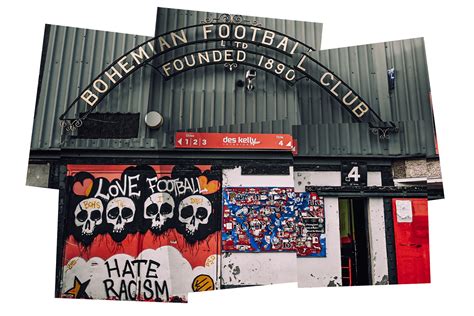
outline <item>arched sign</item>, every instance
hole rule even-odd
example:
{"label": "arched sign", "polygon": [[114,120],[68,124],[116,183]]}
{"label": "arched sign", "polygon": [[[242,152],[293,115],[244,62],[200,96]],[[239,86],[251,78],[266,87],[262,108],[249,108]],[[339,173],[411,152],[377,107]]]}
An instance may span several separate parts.
{"label": "arched sign", "polygon": [[[189,70],[209,65],[223,64],[231,70],[239,64],[247,65],[270,73],[292,85],[302,78],[307,78],[321,87],[339,102],[357,121],[369,123],[372,130],[378,132],[383,139],[391,132],[396,132],[398,128],[391,122],[384,122],[376,112],[371,109],[368,103],[327,67],[309,55],[313,48],[283,33],[265,28],[256,23],[243,24],[241,16],[222,15],[216,22],[208,19],[201,24],[189,26],[159,35],[137,46],[114,61],[93,80],[67,108],[60,118],[64,127],[69,131],[80,126],[82,122],[100,103],[111,91],[130,75],[145,65],[149,65],[161,73],[165,80]],[[183,47],[190,47],[204,43],[210,48],[186,53],[180,56],[169,58],[171,52]],[[74,105],[81,102],[88,106],[88,110],[79,118],[66,118],[67,114]]]}

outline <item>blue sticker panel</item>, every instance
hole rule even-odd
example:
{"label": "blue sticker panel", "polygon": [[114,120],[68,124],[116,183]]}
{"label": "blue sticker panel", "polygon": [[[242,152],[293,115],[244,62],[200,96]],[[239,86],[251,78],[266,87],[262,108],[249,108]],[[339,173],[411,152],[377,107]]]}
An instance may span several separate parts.
{"label": "blue sticker panel", "polygon": [[326,253],[325,244],[325,224],[323,200],[314,193],[302,192],[294,192],[294,188],[268,187],[260,188],[223,188],[223,221],[222,238],[224,251],[257,252],[285,251],[292,252],[297,252],[298,256],[305,257],[325,257]]}

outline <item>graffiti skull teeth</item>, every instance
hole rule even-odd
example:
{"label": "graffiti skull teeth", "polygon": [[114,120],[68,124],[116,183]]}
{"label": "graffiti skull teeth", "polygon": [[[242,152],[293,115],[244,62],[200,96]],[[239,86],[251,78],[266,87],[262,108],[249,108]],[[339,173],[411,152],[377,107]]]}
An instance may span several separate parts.
{"label": "graffiti skull teeth", "polygon": [[102,222],[103,204],[99,199],[95,198],[90,198],[82,201],[78,204],[74,212],[75,220],[75,224],[77,227],[81,227],[81,233],[88,236],[92,235],[97,225],[100,225]]}
{"label": "graffiti skull teeth", "polygon": [[186,198],[180,202],[179,207],[179,221],[185,225],[185,229],[187,234],[193,236],[197,231],[200,225],[207,224],[212,210],[212,206],[210,201],[206,197],[199,195],[193,195]]}
{"label": "graffiti skull teeth", "polygon": [[107,223],[112,224],[114,233],[121,233],[125,229],[125,225],[133,221],[135,214],[136,209],[134,203],[130,198],[124,197],[119,197],[112,200],[108,203],[106,211],[106,215]]}
{"label": "graffiti skull teeth", "polygon": [[151,220],[151,230],[158,230],[162,228],[166,223],[169,220],[174,216],[173,211],[175,207],[175,203],[172,196],[167,193],[154,193],[145,201],[144,206],[145,211],[144,216],[145,219]]}

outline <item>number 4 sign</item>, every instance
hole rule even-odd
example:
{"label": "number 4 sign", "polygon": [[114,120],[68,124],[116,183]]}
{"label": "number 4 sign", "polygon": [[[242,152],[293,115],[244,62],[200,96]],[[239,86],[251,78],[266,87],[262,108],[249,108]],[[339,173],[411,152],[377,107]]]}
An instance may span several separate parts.
{"label": "number 4 sign", "polygon": [[359,173],[359,166],[353,166],[349,173],[347,177],[347,181],[353,180],[355,182],[359,182],[359,178],[361,177]]}
{"label": "number 4 sign", "polygon": [[341,168],[341,181],[342,185],[349,186],[367,186],[367,164],[360,162],[343,162]]}

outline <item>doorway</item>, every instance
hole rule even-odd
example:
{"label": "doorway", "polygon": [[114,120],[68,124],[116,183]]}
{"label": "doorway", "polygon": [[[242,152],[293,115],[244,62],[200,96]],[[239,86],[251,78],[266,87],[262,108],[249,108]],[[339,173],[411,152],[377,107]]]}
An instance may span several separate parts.
{"label": "doorway", "polygon": [[341,240],[341,259],[342,281],[343,286],[371,285],[370,257],[368,229],[367,199],[361,198],[339,198],[339,205],[340,236]]}

